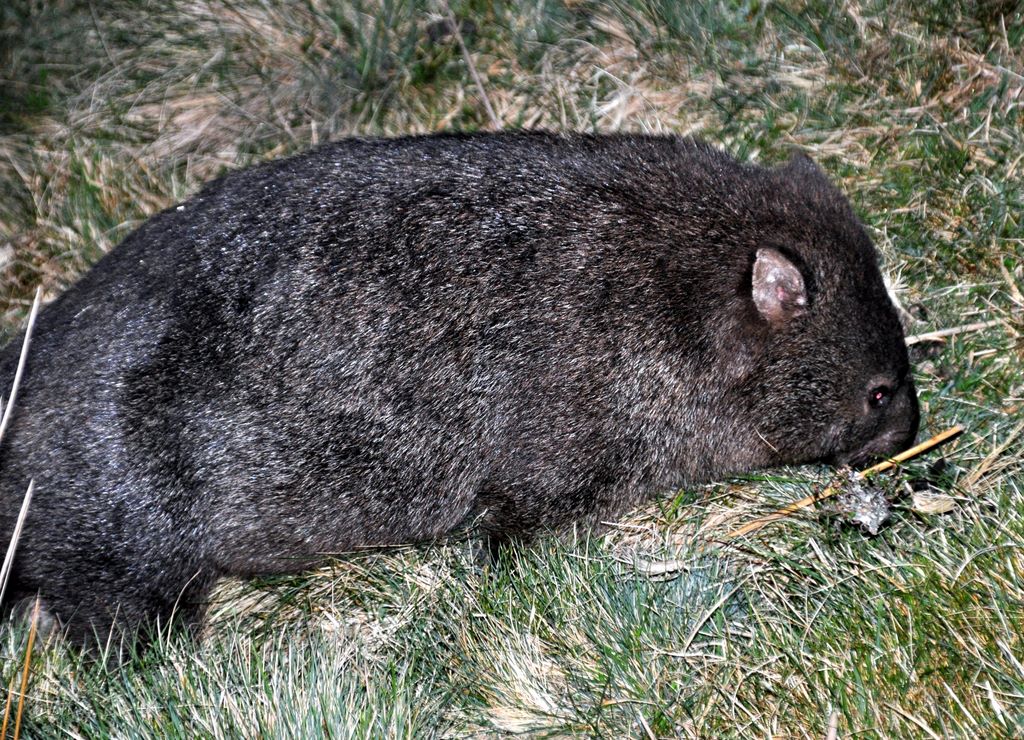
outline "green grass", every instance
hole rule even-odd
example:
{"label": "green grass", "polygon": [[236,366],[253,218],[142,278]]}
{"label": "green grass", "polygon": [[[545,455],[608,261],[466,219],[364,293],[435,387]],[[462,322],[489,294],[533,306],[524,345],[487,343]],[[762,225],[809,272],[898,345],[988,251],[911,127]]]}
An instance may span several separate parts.
{"label": "green grass", "polygon": [[[927,514],[905,495],[884,532],[872,539],[815,510],[777,523],[729,549],[714,544],[732,526],[826,485],[831,471],[809,468],[778,471],[665,496],[600,538],[540,543],[488,573],[476,568],[470,541],[361,555],[301,577],[223,586],[200,640],[173,635],[121,668],[85,659],[57,643],[33,655],[24,737],[401,737],[490,735],[648,737],[825,737],[831,723],[843,737],[1021,737],[1024,726],[1024,431],[1014,437],[1024,413],[1024,19],[1018,3],[995,0],[669,2],[665,0],[491,2],[451,0],[450,4],[503,127],[674,132],[701,135],[742,157],[772,163],[799,147],[814,156],[847,191],[882,251],[914,333],[996,319],[1002,324],[913,348],[927,434],[960,422],[968,428],[930,485],[955,503],[947,514]],[[146,217],[186,196],[216,174],[339,136],[486,128],[490,123],[457,45],[426,0],[113,2],[12,3],[0,10],[0,328],[8,336],[22,322],[37,284],[52,298]],[[28,630],[14,623],[0,629],[0,681],[18,677]],[[928,477],[933,455],[902,470],[890,484],[897,490]]]}

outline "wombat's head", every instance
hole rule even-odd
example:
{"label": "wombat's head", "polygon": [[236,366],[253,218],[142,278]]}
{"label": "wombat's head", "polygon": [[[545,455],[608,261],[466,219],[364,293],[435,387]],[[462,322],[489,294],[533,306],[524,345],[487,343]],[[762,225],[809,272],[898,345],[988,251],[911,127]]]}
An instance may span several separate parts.
{"label": "wombat's head", "polygon": [[770,228],[761,231],[759,243],[750,242],[744,274],[738,293],[742,300],[744,351],[739,362],[749,362],[744,383],[755,434],[770,448],[771,462],[824,462],[859,465],[872,458],[893,454],[912,443],[918,430],[919,412],[902,327],[877,265],[877,253],[845,198],[829,183],[823,173],[805,157],[798,157],[785,167],[765,172],[769,193],[756,208]]}

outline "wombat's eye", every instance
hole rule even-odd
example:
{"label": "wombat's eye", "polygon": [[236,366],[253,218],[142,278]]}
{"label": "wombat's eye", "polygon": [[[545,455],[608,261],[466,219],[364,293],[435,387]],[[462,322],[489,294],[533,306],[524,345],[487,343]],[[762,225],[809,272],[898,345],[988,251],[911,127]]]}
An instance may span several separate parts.
{"label": "wombat's eye", "polygon": [[869,394],[869,405],[873,408],[881,408],[886,406],[892,398],[892,390],[887,386],[882,385],[872,389]]}

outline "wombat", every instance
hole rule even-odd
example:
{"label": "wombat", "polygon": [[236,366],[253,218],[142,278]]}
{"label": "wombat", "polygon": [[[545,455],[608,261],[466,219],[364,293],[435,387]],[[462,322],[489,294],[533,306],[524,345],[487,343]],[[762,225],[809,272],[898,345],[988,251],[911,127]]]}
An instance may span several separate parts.
{"label": "wombat", "polygon": [[[850,463],[893,452],[915,439],[919,416],[902,330],[878,269],[876,251],[845,198],[803,155],[774,170],[741,163],[700,141],[666,136],[517,133],[344,140],[217,179],[194,197],[149,219],[39,315],[12,426],[0,445],[0,534],[10,533],[29,478],[37,485],[14,565],[8,601],[34,596],[77,641],[180,614],[194,622],[214,578],[297,571],[354,548],[429,540],[472,524],[493,544],[613,518],[657,492],[763,467],[808,462]],[[0,355],[0,387],[9,389],[21,345],[15,340]]]}

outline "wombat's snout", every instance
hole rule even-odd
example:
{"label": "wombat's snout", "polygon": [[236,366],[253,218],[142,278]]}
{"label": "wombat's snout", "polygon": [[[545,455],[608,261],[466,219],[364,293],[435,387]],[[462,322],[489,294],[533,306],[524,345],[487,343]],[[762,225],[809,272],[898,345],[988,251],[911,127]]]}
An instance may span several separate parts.
{"label": "wombat's snout", "polygon": [[859,468],[864,467],[883,458],[889,457],[906,449],[914,443],[919,429],[920,413],[916,390],[912,381],[908,379],[897,391],[889,402],[881,412],[881,418],[871,438],[860,446],[835,456],[834,463]]}

